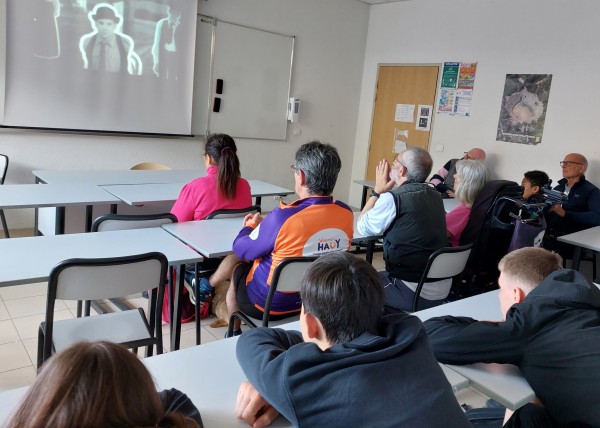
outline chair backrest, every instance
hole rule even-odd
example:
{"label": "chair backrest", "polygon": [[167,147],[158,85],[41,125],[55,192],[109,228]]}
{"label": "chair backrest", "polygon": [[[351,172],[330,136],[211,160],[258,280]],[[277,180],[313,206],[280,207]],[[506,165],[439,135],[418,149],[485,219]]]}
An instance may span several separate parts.
{"label": "chair backrest", "polygon": [[249,207],[240,209],[223,209],[214,211],[209,214],[206,218],[208,220],[213,219],[224,218],[239,217],[243,217],[250,213],[260,213],[262,208],[258,205],[254,205]]}
{"label": "chair backrest", "polygon": [[149,290],[157,289],[156,293],[152,292],[151,305],[155,308],[151,312],[155,318],[153,324],[159,326],[161,322],[161,310],[163,303],[168,261],[164,254],[157,252],[152,252],[136,255],[99,259],[71,259],[61,262],[52,269],[49,277],[46,310],[46,331],[45,336],[49,339],[44,341],[44,355],[51,355],[55,303],[56,299],[75,300],[92,300],[121,297]]}
{"label": "chair backrest", "polygon": [[505,214],[500,214],[505,208],[510,209],[509,204],[515,206],[508,201],[500,199],[503,196],[518,197],[522,195],[522,187],[511,181],[501,180],[492,180],[485,185],[475,199],[469,220],[461,236],[460,243],[463,245],[473,243],[473,250],[467,263],[467,269],[472,283],[479,282],[494,282],[498,277],[497,264],[501,257],[506,254],[513,231],[499,227],[499,223],[494,220],[494,211],[503,218]]}
{"label": "chair backrest", "polygon": [[269,289],[269,293],[267,297],[264,309],[263,322],[263,326],[268,326],[269,313],[272,301],[276,291],[283,292],[299,292],[300,288],[300,283],[304,274],[313,261],[317,259],[317,256],[311,256],[309,257],[292,257],[286,258],[279,263],[274,270]]}
{"label": "chair backrest", "polygon": [[4,184],[9,162],[9,159],[7,155],[1,154],[0,155],[0,185]]}
{"label": "chair backrest", "polygon": [[143,162],[135,165],[130,168],[130,170],[171,170],[172,168],[166,165],[160,163],[154,162]]}
{"label": "chair backrest", "polygon": [[175,223],[177,222],[177,217],[170,213],[162,213],[158,214],[131,215],[117,214],[107,214],[99,217],[94,220],[91,231],[96,232],[110,231],[132,229],[139,229],[155,227],[159,227],[164,224]]}
{"label": "chair backrest", "polygon": [[455,278],[461,275],[465,268],[471,252],[473,244],[456,247],[445,247],[437,250],[430,255],[427,264],[415,291],[412,312],[418,310],[418,304],[421,291],[423,286],[427,280],[438,280],[451,278]]}

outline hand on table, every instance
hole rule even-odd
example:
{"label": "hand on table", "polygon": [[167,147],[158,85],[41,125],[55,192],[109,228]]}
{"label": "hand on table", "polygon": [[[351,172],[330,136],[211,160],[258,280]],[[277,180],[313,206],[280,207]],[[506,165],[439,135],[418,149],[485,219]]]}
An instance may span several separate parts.
{"label": "hand on table", "polygon": [[455,198],[456,196],[454,192],[450,190],[449,190],[445,193],[451,198]]}
{"label": "hand on table", "polygon": [[268,403],[250,383],[246,381],[241,384],[238,393],[236,405],[236,416],[245,421],[254,428],[261,428],[269,425],[278,417],[279,412]]}

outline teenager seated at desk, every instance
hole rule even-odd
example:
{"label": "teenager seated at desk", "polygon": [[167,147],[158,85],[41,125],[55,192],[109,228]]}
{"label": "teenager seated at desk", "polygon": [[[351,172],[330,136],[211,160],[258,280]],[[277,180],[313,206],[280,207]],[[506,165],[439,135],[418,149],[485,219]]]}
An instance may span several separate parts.
{"label": "teenager seated at desk", "polygon": [[459,405],[446,378],[430,350],[423,327],[418,318],[403,313],[383,316],[384,293],[378,274],[370,264],[344,251],[321,256],[308,268],[301,282],[302,308],[300,323],[302,332],[265,328],[250,329],[239,338],[236,351],[238,361],[249,381],[240,386],[236,408],[237,416],[255,427],[268,425],[280,413],[297,427],[449,427],[458,428],[471,426]]}
{"label": "teenager seated at desk", "polygon": [[446,214],[446,225],[448,232],[448,237],[450,245],[456,247],[460,245],[460,238],[469,220],[472,206],[478,194],[488,180],[488,173],[487,169],[483,163],[473,160],[459,160],[456,164],[456,174],[454,175],[455,197],[461,204]]}
{"label": "teenager seated at desk", "polygon": [[500,261],[499,295],[501,310],[505,317],[505,321],[476,321],[470,318],[449,316],[433,318],[424,323],[434,353],[440,362],[452,364],[489,363],[509,363],[517,365],[536,394],[538,402],[527,404],[505,419],[505,427],[569,427],[600,426],[600,407],[597,402],[600,395],[600,290],[576,271],[561,269],[562,261],[559,255],[540,248],[527,247],[511,252]]}
{"label": "teenager seated at desk", "polygon": [[[232,280],[226,296],[229,315],[240,310],[253,318],[262,318],[272,276],[275,268],[284,258],[319,255],[334,251],[346,251],[350,246],[353,235],[353,214],[349,207],[331,197],[341,166],[341,160],[335,147],[315,140],[300,146],[295,155],[295,164],[290,166],[295,182],[295,191],[301,198],[297,201],[282,205],[265,216],[248,214],[243,222],[244,226],[233,243],[234,254],[226,257],[217,270],[209,279],[202,278],[199,287],[199,298],[204,302],[213,292],[213,287],[223,281]],[[300,297],[298,293],[284,293],[276,292],[271,305],[271,314],[281,317],[297,314],[300,310]],[[241,334],[239,320],[235,320],[234,334]]]}
{"label": "teenager seated at desk", "polygon": [[11,428],[27,428],[42,427],[65,428],[143,427],[194,428],[203,427],[199,411],[186,395],[174,389],[157,392],[151,375],[137,356],[122,346],[111,342],[80,342],[58,353],[48,360],[6,427]]}
{"label": "teenager seated at desk", "polygon": [[171,211],[177,218],[179,222],[204,219],[214,211],[222,209],[239,209],[246,208],[252,205],[252,201],[250,185],[245,179],[241,178],[240,165],[235,142],[228,134],[213,134],[206,139],[203,158],[207,169],[207,175],[194,180],[183,187],[178,198]]}

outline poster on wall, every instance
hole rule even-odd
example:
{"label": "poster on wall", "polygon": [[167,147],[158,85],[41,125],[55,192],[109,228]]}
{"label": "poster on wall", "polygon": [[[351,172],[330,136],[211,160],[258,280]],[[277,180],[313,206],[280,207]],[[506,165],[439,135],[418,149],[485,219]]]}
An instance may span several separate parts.
{"label": "poster on wall", "polygon": [[466,63],[452,62],[445,62],[443,68],[438,103],[437,113],[442,114],[456,116],[470,116],[471,103],[476,73],[477,63],[471,62]]}
{"label": "poster on wall", "polygon": [[416,130],[425,131],[429,131],[431,123],[432,105],[419,105],[417,111]]}
{"label": "poster on wall", "polygon": [[507,74],[506,78],[499,119],[496,140],[515,143],[535,145],[541,144],[552,78],[550,74],[537,75],[529,74]]}

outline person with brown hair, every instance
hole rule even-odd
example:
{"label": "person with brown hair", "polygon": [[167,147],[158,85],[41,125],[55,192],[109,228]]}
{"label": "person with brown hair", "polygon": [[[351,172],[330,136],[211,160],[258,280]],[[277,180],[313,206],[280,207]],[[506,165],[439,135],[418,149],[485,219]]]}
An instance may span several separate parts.
{"label": "person with brown hair", "polygon": [[205,144],[203,157],[207,168],[207,175],[194,180],[183,187],[178,198],[170,212],[177,217],[179,222],[204,219],[214,211],[222,209],[239,209],[246,208],[252,205],[250,185],[245,179],[241,178],[240,169],[240,163],[237,153],[237,148],[233,138],[225,134],[213,134],[208,137]]}
{"label": "person with brown hair", "polygon": [[196,428],[203,426],[199,412],[186,395],[174,389],[158,393],[150,374],[138,357],[120,345],[109,342],[80,342],[55,355],[43,366],[39,375],[6,427],[11,428],[35,428],[50,427],[59,428],[150,427]]}

